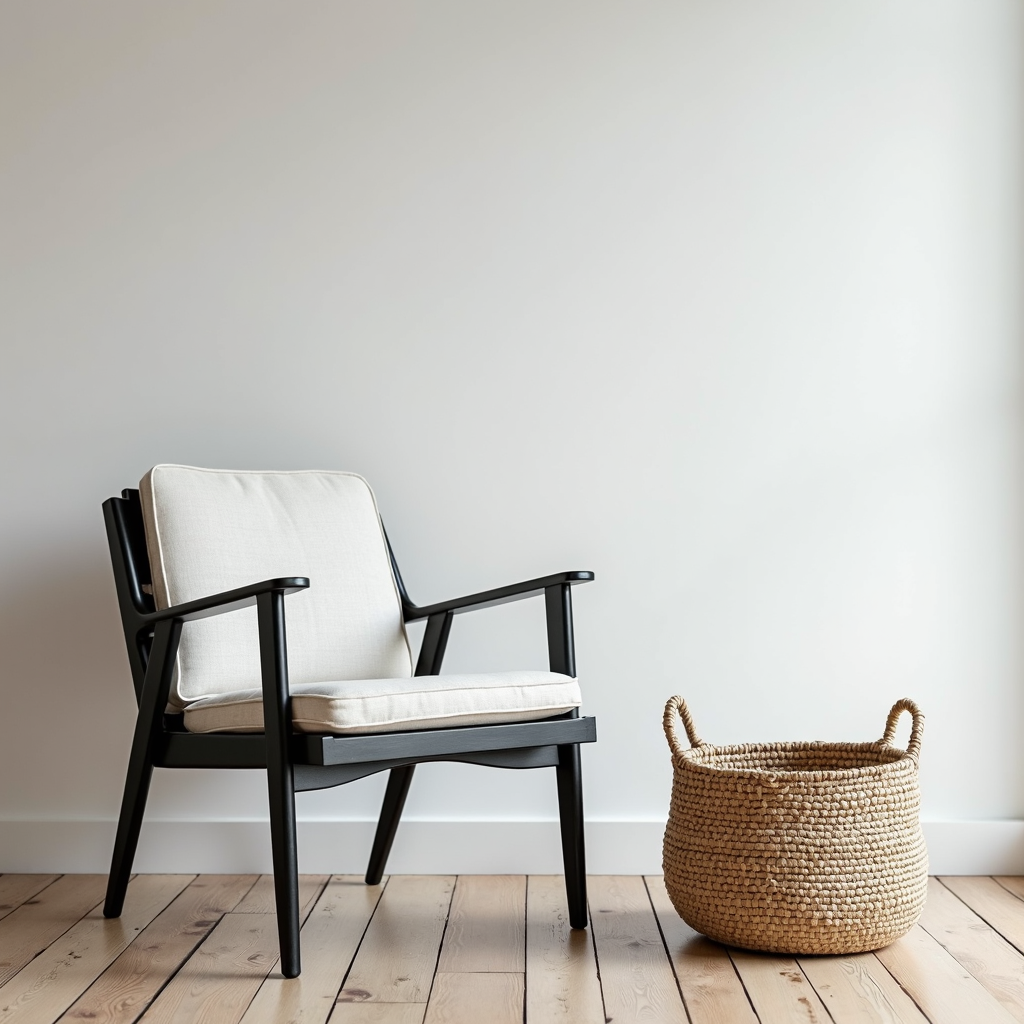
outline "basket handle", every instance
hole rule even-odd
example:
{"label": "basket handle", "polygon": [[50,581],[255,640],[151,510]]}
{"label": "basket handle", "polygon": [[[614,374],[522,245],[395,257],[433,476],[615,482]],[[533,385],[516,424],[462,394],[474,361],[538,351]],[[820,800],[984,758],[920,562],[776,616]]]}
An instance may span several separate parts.
{"label": "basket handle", "polygon": [[905,710],[912,715],[912,725],[910,738],[907,748],[907,754],[916,761],[919,759],[924,723],[924,717],[917,704],[909,699],[901,699],[894,704],[888,715],[884,732],[880,742],[884,744],[893,745],[898,719]]}
{"label": "basket handle", "polygon": [[670,698],[666,703],[663,720],[664,729],[670,748],[675,755],[681,755],[684,749],[677,732],[676,721],[677,716],[681,719],[691,747],[698,747],[706,745],[696,732],[690,712],[683,697],[678,695]]}

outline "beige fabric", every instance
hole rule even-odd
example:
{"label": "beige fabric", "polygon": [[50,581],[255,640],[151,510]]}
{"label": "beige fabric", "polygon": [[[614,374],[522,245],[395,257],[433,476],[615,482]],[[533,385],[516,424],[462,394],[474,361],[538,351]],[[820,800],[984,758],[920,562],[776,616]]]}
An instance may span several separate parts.
{"label": "beige fabric", "polygon": [[[236,472],[159,464],[146,475],[140,486],[156,606],[160,609],[275,577],[308,576],[312,586],[285,599],[290,683],[295,687],[326,680],[410,677],[411,657],[388,553],[373,495],[365,479],[345,472]],[[184,624],[170,704],[179,709],[206,698],[261,686],[256,610],[250,608]]]}
{"label": "beige fabric", "polygon": [[[510,721],[528,721],[555,715],[579,706],[581,699],[577,680],[552,672],[525,671],[488,674],[424,676],[409,678],[371,679],[292,685],[292,718],[297,732],[347,734],[488,724]],[[263,698],[259,689],[247,689],[200,700],[185,709],[184,724],[190,732],[263,732]]]}

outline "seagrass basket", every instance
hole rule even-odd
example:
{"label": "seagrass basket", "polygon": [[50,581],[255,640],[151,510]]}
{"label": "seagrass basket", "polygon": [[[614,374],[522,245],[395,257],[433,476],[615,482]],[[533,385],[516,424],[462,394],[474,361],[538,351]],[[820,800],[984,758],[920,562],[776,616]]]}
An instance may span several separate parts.
{"label": "seagrass basket", "polygon": [[[890,711],[881,740],[864,743],[805,742],[715,747],[699,739],[683,697],[675,696],[665,706],[664,723],[675,773],[663,851],[664,882],[675,909],[691,927],[720,942],[750,949],[789,954],[846,954],[882,948],[907,932],[922,913],[927,887],[927,855],[919,820],[918,765],[924,718],[914,701],[900,699]],[[906,751],[893,746],[897,720],[904,710],[912,714],[912,731]],[[676,730],[681,718],[691,748],[685,749]]]}

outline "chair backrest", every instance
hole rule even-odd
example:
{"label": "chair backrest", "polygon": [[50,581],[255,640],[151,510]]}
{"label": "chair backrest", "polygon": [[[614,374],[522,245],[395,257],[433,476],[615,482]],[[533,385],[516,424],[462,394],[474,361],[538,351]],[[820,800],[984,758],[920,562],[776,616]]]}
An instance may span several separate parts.
{"label": "chair backrest", "polygon": [[[411,656],[389,552],[372,492],[363,477],[350,473],[322,471],[276,472],[214,470],[159,464],[141,480],[140,492],[156,607],[163,608],[275,577],[307,576],[311,588],[288,597],[285,607],[290,681],[294,684],[365,678],[407,677],[412,674]],[[255,609],[250,608],[185,624],[170,703],[180,709],[199,698],[262,685]]]}

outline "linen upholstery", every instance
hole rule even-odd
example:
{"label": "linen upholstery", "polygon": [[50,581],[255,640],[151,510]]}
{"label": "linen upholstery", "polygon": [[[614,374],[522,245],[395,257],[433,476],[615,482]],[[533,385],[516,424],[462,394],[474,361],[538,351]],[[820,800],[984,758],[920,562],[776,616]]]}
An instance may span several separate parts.
{"label": "linen upholstery", "polygon": [[[365,480],[354,473],[322,471],[278,472],[221,471],[174,465],[157,465],[141,480],[140,492],[156,607],[163,608],[272,578],[307,576],[311,586],[286,598],[286,620],[290,683],[294,686],[320,682],[378,678],[401,679],[412,675],[411,656],[390,560],[373,494]],[[178,711],[199,700],[261,686],[256,608],[248,608],[184,625],[169,705]]]}
{"label": "linen upholstery", "polygon": [[[490,724],[509,721],[530,721],[562,713],[582,703],[578,682],[569,676],[540,670],[468,675],[446,675],[298,684],[291,686],[293,723],[296,731],[309,733],[352,734]],[[189,705],[184,714],[185,727],[192,732],[263,732],[262,691],[253,688],[206,698]]]}

